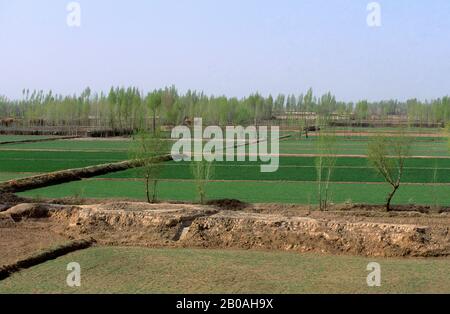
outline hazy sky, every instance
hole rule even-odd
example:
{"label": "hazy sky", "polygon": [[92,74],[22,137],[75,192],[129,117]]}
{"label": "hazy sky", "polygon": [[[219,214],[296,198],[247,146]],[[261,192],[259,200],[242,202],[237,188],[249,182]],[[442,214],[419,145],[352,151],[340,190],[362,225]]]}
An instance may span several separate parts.
{"label": "hazy sky", "polygon": [[71,1],[59,0],[0,0],[0,93],[9,97],[20,97],[23,88],[51,90],[63,94],[79,92],[88,85],[94,90],[108,90],[111,85],[137,86],[145,91],[174,84],[181,90],[193,89],[202,90],[210,94],[242,97],[258,90],[263,94],[291,93],[299,94],[311,86],[318,93],[330,91],[343,100],[406,98],[417,97],[422,99],[439,97],[450,94],[450,0],[380,0],[382,12],[380,28],[367,27],[366,0],[152,0],[81,0],[81,28],[68,28],[66,5]]}

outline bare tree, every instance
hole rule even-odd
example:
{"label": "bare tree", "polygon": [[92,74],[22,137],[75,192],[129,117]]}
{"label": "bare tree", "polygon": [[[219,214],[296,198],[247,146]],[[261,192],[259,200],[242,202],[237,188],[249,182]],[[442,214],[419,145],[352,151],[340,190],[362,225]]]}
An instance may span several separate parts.
{"label": "bare tree", "polygon": [[336,162],[336,136],[332,130],[321,130],[318,134],[317,143],[317,153],[316,162],[317,182],[318,192],[319,210],[326,210],[329,204],[330,198],[329,188],[332,174],[334,170]]}
{"label": "bare tree", "polygon": [[305,137],[308,138],[308,133],[307,126],[306,117],[299,119],[298,123],[299,131],[299,138],[301,141],[302,137],[304,131],[305,133]]}
{"label": "bare tree", "polygon": [[450,149],[450,124],[449,122],[446,126],[445,131],[448,141],[449,151]]}
{"label": "bare tree", "polygon": [[198,197],[201,204],[205,204],[206,200],[206,187],[207,183],[211,180],[213,173],[214,168],[213,167],[213,162],[207,161],[205,158],[200,161],[191,161],[191,167],[192,173],[195,181]]}
{"label": "bare tree", "polygon": [[141,170],[145,180],[145,188],[147,201],[154,204],[157,200],[157,191],[158,177],[163,167],[164,163],[157,158],[167,153],[168,148],[168,144],[166,140],[162,138],[161,133],[157,128],[155,133],[150,133],[145,130],[141,130],[134,135],[134,139],[132,147],[132,158],[136,160],[142,165]]}
{"label": "bare tree", "polygon": [[439,211],[440,209],[439,198],[439,194],[437,190],[438,176],[438,165],[436,160],[435,159],[433,170],[432,182],[432,187],[431,192],[433,200],[433,204],[434,210]]}
{"label": "bare tree", "polygon": [[410,139],[405,135],[404,131],[402,131],[395,136],[378,135],[373,140],[369,142],[368,149],[368,157],[370,162],[377,171],[378,173],[382,175],[385,181],[391,185],[392,190],[388,195],[386,202],[386,210],[391,211],[391,202],[395,194],[401,185],[401,181],[404,171],[404,166],[406,158],[409,156],[410,150]]}

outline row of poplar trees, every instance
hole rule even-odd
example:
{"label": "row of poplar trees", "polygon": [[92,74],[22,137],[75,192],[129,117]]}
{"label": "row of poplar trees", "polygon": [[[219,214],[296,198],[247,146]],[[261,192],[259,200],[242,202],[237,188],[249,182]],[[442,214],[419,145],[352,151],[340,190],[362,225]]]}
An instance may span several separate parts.
{"label": "row of poplar trees", "polygon": [[153,125],[158,122],[162,125],[178,125],[184,123],[186,118],[201,117],[209,124],[219,125],[236,124],[257,124],[288,112],[312,112],[324,116],[332,113],[348,117],[352,116],[355,120],[385,119],[389,116],[399,116],[413,123],[450,123],[450,96],[424,102],[414,99],[404,102],[393,100],[376,102],[360,101],[356,103],[337,101],[334,95],[327,93],[321,96],[314,96],[312,89],[301,95],[293,95],[263,96],[257,93],[243,98],[220,96],[207,96],[203,92],[189,91],[183,94],[173,86],[145,93],[136,87],[113,87],[108,92],[94,93],[88,87],[79,95],[61,95],[50,92],[24,90],[22,99],[12,100],[0,96],[0,118],[15,118],[25,125],[45,124],[51,126],[90,126],[114,129],[130,129],[134,130]]}

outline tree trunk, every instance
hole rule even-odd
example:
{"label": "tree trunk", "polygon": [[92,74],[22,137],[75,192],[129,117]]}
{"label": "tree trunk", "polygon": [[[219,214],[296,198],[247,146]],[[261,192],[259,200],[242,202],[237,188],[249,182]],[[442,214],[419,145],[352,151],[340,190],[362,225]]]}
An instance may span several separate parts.
{"label": "tree trunk", "polygon": [[154,109],[153,112],[153,134],[157,133],[156,132],[156,109]]}
{"label": "tree trunk", "polygon": [[153,183],[152,203],[156,203],[157,199],[157,180],[154,180]]}
{"label": "tree trunk", "polygon": [[393,186],[393,191],[388,195],[386,207],[386,211],[389,212],[391,209],[390,205],[393,197],[397,190],[398,190],[399,186]]}
{"label": "tree trunk", "polygon": [[203,206],[205,203],[205,193],[203,190],[200,194],[200,202]]}
{"label": "tree trunk", "polygon": [[149,188],[149,178],[150,180],[149,176],[146,176],[146,190],[147,202],[150,203],[151,203],[150,193]]}
{"label": "tree trunk", "polygon": [[322,190],[322,177],[323,165],[322,156],[319,157],[319,162],[316,169],[317,173],[318,195],[319,206],[319,210],[322,211],[323,209]]}

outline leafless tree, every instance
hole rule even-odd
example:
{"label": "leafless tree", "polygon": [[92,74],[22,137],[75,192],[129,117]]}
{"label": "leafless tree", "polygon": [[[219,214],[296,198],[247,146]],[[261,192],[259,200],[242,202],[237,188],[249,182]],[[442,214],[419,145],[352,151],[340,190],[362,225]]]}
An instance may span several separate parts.
{"label": "leafless tree", "polygon": [[391,211],[391,202],[395,194],[400,187],[403,174],[405,161],[410,152],[410,141],[412,140],[405,135],[404,131],[401,131],[394,136],[378,135],[372,140],[369,142],[368,149],[368,156],[369,160],[378,173],[383,176],[384,180],[392,187],[392,191],[388,195],[386,202],[386,210]]}

